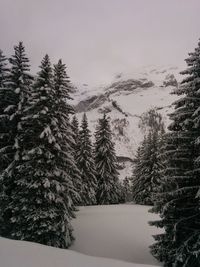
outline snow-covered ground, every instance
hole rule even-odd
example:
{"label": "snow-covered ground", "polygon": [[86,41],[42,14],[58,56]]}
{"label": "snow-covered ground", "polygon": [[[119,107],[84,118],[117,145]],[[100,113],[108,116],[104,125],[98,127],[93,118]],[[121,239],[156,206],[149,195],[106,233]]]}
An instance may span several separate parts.
{"label": "snow-covered ground", "polygon": [[149,246],[154,242],[152,235],[159,231],[155,228],[149,226],[147,222],[158,218],[153,214],[147,212],[150,207],[131,204],[123,204],[121,205],[95,206],[87,207],[80,207],[77,217],[73,222],[73,224],[75,231],[76,240],[71,249],[89,255],[116,259],[136,263],[145,264],[160,265],[149,252]]}
{"label": "snow-covered ground", "polygon": [[58,249],[37,244],[29,242],[21,241],[16,241],[0,238],[0,266],[3,267],[154,267],[149,265],[143,265],[127,263],[110,259],[98,258],[85,255],[69,250]]}
{"label": "snow-covered ground", "polygon": [[148,247],[153,241],[151,235],[157,231],[148,225],[148,221],[153,219],[157,216],[147,213],[149,207],[134,205],[128,205],[99,206],[87,207],[81,207],[76,219],[73,222],[75,229],[76,240],[73,246],[69,250],[58,249],[29,242],[21,241],[17,241],[0,238],[0,266],[3,267],[151,267],[160,266],[149,253]]}

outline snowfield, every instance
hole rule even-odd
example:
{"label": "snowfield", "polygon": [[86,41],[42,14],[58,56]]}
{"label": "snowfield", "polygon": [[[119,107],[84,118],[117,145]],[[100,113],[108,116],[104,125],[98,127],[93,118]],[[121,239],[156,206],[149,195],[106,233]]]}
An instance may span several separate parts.
{"label": "snowfield", "polygon": [[75,242],[71,249],[85,254],[93,256],[111,258],[136,263],[145,264],[160,265],[149,252],[149,246],[154,242],[152,235],[158,233],[157,229],[148,225],[148,221],[157,219],[157,216],[148,212],[150,207],[130,204],[123,204],[121,205],[93,206],[89,207],[80,207],[77,217],[73,222],[73,226],[75,230],[76,241]]}
{"label": "snowfield", "polygon": [[29,242],[21,241],[16,241],[0,238],[0,258],[1,256],[0,265],[2,267],[155,267],[153,266],[127,263],[110,259],[98,258],[85,255],[69,250],[58,249],[37,244]]}
{"label": "snowfield", "polygon": [[0,238],[0,266],[3,267],[149,267],[162,266],[150,255],[148,247],[153,241],[151,235],[157,231],[152,227],[148,226],[147,222],[155,218],[156,216],[148,213],[149,206],[129,205],[97,206],[89,207],[80,207],[77,217],[73,222],[75,229],[76,240],[73,246],[67,250],[50,247],[34,243],[22,241],[17,241]]}

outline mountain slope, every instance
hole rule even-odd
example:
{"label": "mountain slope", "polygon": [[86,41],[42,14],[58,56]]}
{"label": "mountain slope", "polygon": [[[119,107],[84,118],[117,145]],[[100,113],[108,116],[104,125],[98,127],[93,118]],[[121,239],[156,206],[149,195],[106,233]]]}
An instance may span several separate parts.
{"label": "mountain slope", "polygon": [[[114,80],[110,85],[89,90],[90,89],[84,90],[89,86],[82,87],[78,92],[77,90],[74,96],[76,105],[75,108],[80,121],[84,111],[87,113],[90,128],[93,133],[98,120],[102,115],[103,113],[107,113],[110,117],[113,135],[117,156],[121,158],[126,158],[133,159],[137,148],[142,139],[144,134],[139,127],[140,118],[143,113],[154,107],[162,114],[166,127],[169,123],[168,114],[173,111],[172,103],[179,97],[171,92],[173,92],[177,89],[179,78],[178,69],[174,67],[160,68],[147,67],[145,68],[125,75],[121,74],[117,75]],[[126,176],[130,174],[130,165],[127,171]],[[125,165],[127,165],[129,161],[125,160]]]}

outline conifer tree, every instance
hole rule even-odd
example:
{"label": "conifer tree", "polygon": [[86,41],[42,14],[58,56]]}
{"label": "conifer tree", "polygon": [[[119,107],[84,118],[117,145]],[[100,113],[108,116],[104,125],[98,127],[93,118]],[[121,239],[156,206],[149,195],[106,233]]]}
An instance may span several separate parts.
{"label": "conifer tree", "polygon": [[[76,209],[74,205],[79,205],[80,201],[81,180],[80,171],[78,170],[76,156],[74,152],[74,138],[75,138],[72,126],[70,122],[69,115],[74,114],[73,107],[67,101],[72,99],[70,95],[71,90],[71,86],[69,78],[66,73],[66,66],[61,62],[63,61],[59,59],[58,64],[54,65],[54,84],[56,92],[54,107],[56,112],[56,116],[59,123],[59,128],[62,133],[62,138],[59,142],[64,144],[62,150],[65,151],[65,159],[67,163],[66,170],[71,178],[73,185],[73,189],[71,192],[71,197],[73,201],[73,205],[72,205],[74,210]],[[73,212],[72,214],[73,218],[74,216]]]}
{"label": "conifer tree", "polygon": [[82,182],[80,195],[81,193],[81,204],[84,205],[92,205],[96,203],[96,190],[97,184],[95,166],[93,157],[93,153],[92,144],[90,138],[90,131],[88,128],[88,123],[86,114],[84,113],[82,120],[80,132],[79,130],[79,151],[77,151],[77,162],[81,175],[81,182]]}
{"label": "conifer tree", "polygon": [[[2,52],[0,52],[0,87],[1,87],[0,94],[1,99],[0,112],[2,121],[1,134],[1,140],[3,140],[1,147],[3,154],[0,156],[9,163],[13,161],[14,157],[14,149],[17,144],[15,144],[15,139],[17,132],[18,123],[20,119],[21,106],[24,99],[28,92],[32,79],[29,73],[30,70],[29,65],[29,61],[25,53],[25,49],[22,42],[18,42],[20,43],[14,47],[14,55],[9,59],[11,67],[9,70],[6,64],[6,59]],[[11,167],[7,171],[11,171]]]}
{"label": "conifer tree", "polygon": [[162,144],[162,140],[164,131],[164,128],[161,115],[154,110],[151,110],[144,116],[145,120],[143,127],[147,127],[148,131],[147,135],[145,136],[143,141],[137,152],[135,161],[135,165],[133,171],[133,199],[137,204],[152,205],[156,198],[156,194],[160,185],[160,180],[161,172],[163,165],[160,156],[160,152]]}
{"label": "conifer tree", "polygon": [[8,81],[9,70],[7,66],[7,58],[4,56],[2,51],[0,49],[0,159],[1,157],[0,164],[0,174],[5,169],[9,162],[9,157],[8,159],[5,153],[5,146],[8,142],[9,136],[9,126],[8,128],[9,122],[9,117],[7,113],[6,115],[6,109],[10,104],[11,99],[8,97],[12,92],[8,89],[7,85]]}
{"label": "conifer tree", "polygon": [[[20,128],[20,124],[22,113],[22,106],[26,101],[30,92],[30,87],[34,78],[30,74],[30,69],[29,60],[26,55],[24,46],[22,42],[18,42],[20,43],[14,47],[14,54],[9,60],[11,66],[10,71],[9,77],[8,86],[12,91],[11,102],[6,109],[6,111],[9,115],[11,131],[10,132],[10,139],[13,144],[12,145],[15,152],[16,152],[18,147],[18,143],[16,138],[18,131]],[[19,154],[15,153],[15,159],[17,160]],[[8,170],[12,172],[12,167]]]}
{"label": "conifer tree", "polygon": [[112,141],[112,135],[110,127],[109,120],[104,113],[103,119],[99,119],[95,135],[96,140],[95,145],[95,160],[97,175],[97,194],[96,196],[98,204],[114,204],[119,203],[119,198],[120,194],[119,189],[120,188],[119,183],[117,168],[117,161],[114,148],[114,145]]}
{"label": "conifer tree", "polygon": [[65,92],[66,89],[62,82],[58,82],[56,75],[54,84],[50,61],[47,54],[41,62],[40,71],[38,74],[32,90],[26,103],[22,104],[23,114],[20,129],[17,136],[18,144],[18,159],[14,165],[15,178],[14,182],[15,186],[12,192],[11,201],[9,205],[12,215],[9,221],[12,230],[11,233],[12,238],[31,241],[41,243],[47,245],[64,248],[68,247],[73,239],[70,219],[72,215],[73,205],[71,195],[74,190],[72,181],[68,170],[72,163],[67,153],[67,146],[65,134],[66,124],[62,124],[66,118],[64,114]]}
{"label": "conifer tree", "polygon": [[182,97],[174,103],[175,107],[175,111],[171,116],[172,122],[169,128],[170,132],[165,136],[165,150],[164,152],[166,168],[162,180],[163,184],[159,199],[155,204],[153,211],[159,213],[161,218],[159,221],[150,222],[151,224],[165,229],[164,233],[155,236],[156,243],[151,248],[152,254],[159,260],[164,262],[164,266],[169,267],[195,267],[200,266],[200,241],[199,237],[200,232],[199,228],[200,222],[199,202],[198,191],[200,187],[199,172],[199,110],[200,96],[199,92],[200,86],[200,41],[194,52],[189,54],[189,58],[186,61],[188,69],[181,73],[188,76],[183,80],[181,88],[176,92]]}
{"label": "conifer tree", "polygon": [[10,237],[11,226],[8,222],[11,216],[11,209],[9,208],[9,204],[11,201],[12,191],[15,186],[15,174],[13,173],[15,161],[17,161],[19,157],[18,152],[18,142],[16,137],[18,132],[20,128],[20,123],[22,112],[22,104],[26,101],[32,80],[32,78],[29,72],[29,61],[25,53],[25,49],[22,42],[18,42],[20,43],[14,47],[14,55],[9,59],[10,63],[10,68],[9,75],[3,76],[6,77],[6,83],[4,83],[4,88],[0,91],[3,95],[2,100],[4,101],[3,106],[3,111],[4,127],[0,129],[3,140],[1,151],[1,155],[4,160],[3,163],[3,168],[1,172],[1,177],[0,181],[1,185],[1,208],[3,223],[1,224],[3,228],[2,232],[4,236]]}
{"label": "conifer tree", "polygon": [[4,187],[1,176],[3,171],[4,171],[9,164],[10,160],[8,156],[8,151],[10,150],[10,146],[5,146],[5,144],[9,145],[9,117],[6,113],[5,111],[9,104],[10,104],[10,100],[8,100],[8,96],[11,92],[8,90],[7,86],[9,70],[7,66],[7,58],[4,56],[2,51],[0,49],[0,204],[1,202],[0,209],[0,233],[1,235],[4,230],[3,213],[4,208],[3,207],[3,201],[5,200],[4,195]]}
{"label": "conifer tree", "polygon": [[151,159],[151,133],[149,133],[147,137],[146,137],[137,151],[137,154],[135,160],[135,165],[133,173],[133,199],[135,202],[137,204],[152,205],[152,192],[153,188],[151,172],[154,163]]}

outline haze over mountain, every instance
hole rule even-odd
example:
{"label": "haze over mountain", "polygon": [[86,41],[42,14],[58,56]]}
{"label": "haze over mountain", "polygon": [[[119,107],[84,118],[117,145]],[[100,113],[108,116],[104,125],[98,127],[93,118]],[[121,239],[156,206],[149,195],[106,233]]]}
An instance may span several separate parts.
{"label": "haze over mountain", "polygon": [[199,37],[200,15],[199,17],[200,0],[170,0],[166,1],[154,0],[61,0],[56,1],[52,0],[36,0],[32,1],[22,0],[0,0],[0,17],[1,25],[0,29],[1,43],[1,49],[8,55],[12,54],[13,47],[18,41],[23,40],[27,53],[31,60],[32,70],[35,74],[38,70],[38,66],[44,54],[48,53],[54,64],[60,57],[67,64],[69,76],[73,82],[86,83],[92,86],[102,84],[106,84],[110,83],[113,76],[121,72],[125,73],[129,72],[138,67],[149,65],[166,65],[171,64],[182,67],[188,52],[193,50]]}

